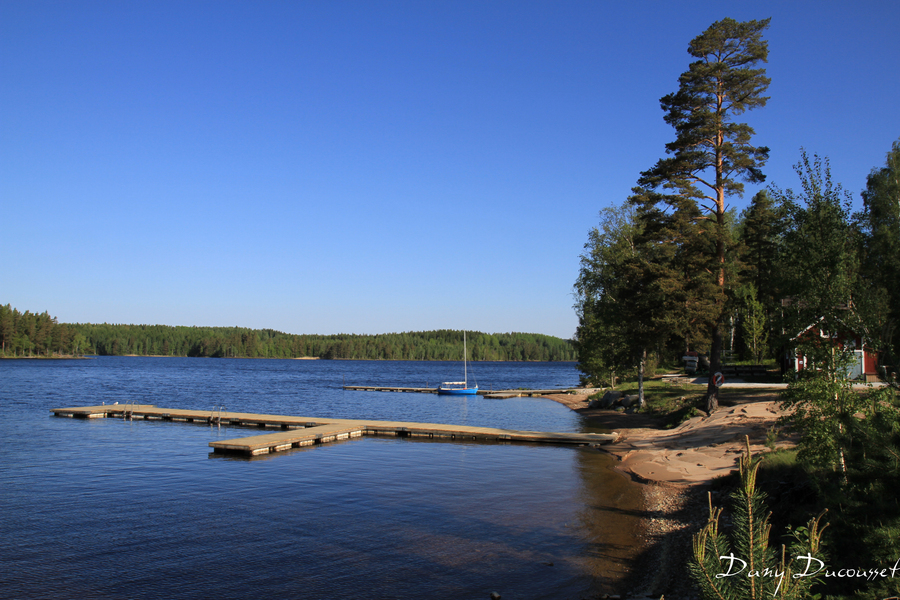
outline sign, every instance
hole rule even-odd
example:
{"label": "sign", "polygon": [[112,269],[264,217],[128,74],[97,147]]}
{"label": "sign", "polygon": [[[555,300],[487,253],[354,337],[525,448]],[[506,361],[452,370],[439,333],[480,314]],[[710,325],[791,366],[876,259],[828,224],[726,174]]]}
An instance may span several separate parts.
{"label": "sign", "polygon": [[722,387],[720,386],[724,384],[724,375],[720,372],[715,372],[713,380],[714,384],[717,388]]}

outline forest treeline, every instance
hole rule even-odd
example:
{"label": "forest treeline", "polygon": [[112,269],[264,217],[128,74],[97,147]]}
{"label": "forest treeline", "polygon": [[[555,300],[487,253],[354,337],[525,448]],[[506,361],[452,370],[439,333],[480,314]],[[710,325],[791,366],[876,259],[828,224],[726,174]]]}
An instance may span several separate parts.
{"label": "forest treeline", "polygon": [[[327,359],[402,360],[461,360],[463,353],[463,332],[446,330],[365,335],[346,334],[328,335],[294,335],[270,329],[254,329],[234,327],[201,327],[150,325],[98,324],[60,324],[48,314],[22,313],[7,305],[0,307],[0,356],[41,356],[86,354],[113,355],[272,358],[289,358],[310,357]],[[469,361],[573,361],[577,359],[572,341],[540,334],[466,332]]]}
{"label": "forest treeline", "polygon": [[[259,330],[234,327],[197,327],[148,325],[75,324],[74,328],[85,335],[99,355],[151,355],[217,357],[282,358],[313,357],[327,359],[416,360],[461,360],[463,353],[463,332],[446,330],[365,335],[347,334],[325,335],[293,335],[270,329]],[[575,350],[571,342],[546,335],[522,333],[487,334],[479,332],[468,332],[467,337],[469,360],[531,361],[561,361],[576,360]]]}
{"label": "forest treeline", "polygon": [[90,351],[90,345],[85,336],[70,325],[58,323],[56,318],[49,315],[46,311],[40,314],[27,311],[21,313],[16,309],[7,304],[0,306],[0,357],[27,356],[79,355]]}

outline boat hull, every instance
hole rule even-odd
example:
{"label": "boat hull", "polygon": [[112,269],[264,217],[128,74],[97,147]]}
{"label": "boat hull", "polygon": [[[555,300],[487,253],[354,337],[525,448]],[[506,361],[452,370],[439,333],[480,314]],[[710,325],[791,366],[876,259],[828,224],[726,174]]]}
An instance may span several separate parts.
{"label": "boat hull", "polygon": [[478,387],[466,388],[450,388],[438,387],[438,395],[476,395],[478,391]]}

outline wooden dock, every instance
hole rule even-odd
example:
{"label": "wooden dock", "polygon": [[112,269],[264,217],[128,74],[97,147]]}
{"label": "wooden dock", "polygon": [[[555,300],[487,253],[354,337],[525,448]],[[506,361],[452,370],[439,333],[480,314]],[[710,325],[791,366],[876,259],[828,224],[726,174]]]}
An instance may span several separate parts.
{"label": "wooden dock", "polygon": [[279,430],[275,432],[208,443],[215,452],[233,452],[254,456],[369,435],[379,435],[431,439],[441,441],[523,442],[583,445],[609,443],[618,440],[618,434],[540,432],[469,426],[410,422],[314,418],[293,416],[230,412],[214,410],[210,411],[160,408],[150,405],[117,404],[96,406],[50,409],[55,416],[75,418],[116,418],[142,420],[153,420],[248,427]]}
{"label": "wooden dock", "polygon": [[[559,394],[568,392],[570,388],[561,388],[557,389],[535,389],[493,390],[479,389],[477,394],[490,399],[501,399],[517,397],[536,397],[545,396],[549,394]],[[344,385],[343,390],[361,391],[396,392],[419,393],[427,393],[438,394],[438,387],[424,387],[371,386],[348,385]]]}

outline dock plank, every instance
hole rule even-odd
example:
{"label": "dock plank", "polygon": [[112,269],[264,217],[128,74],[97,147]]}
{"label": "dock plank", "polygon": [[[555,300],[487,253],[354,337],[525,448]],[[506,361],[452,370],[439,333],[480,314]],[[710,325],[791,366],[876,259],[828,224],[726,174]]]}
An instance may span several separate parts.
{"label": "dock plank", "polygon": [[583,445],[609,443],[618,440],[619,434],[526,431],[450,424],[342,419],[326,419],[297,416],[202,410],[161,408],[151,405],[103,405],[87,407],[57,408],[50,411],[57,416],[80,418],[122,418],[163,420],[200,423],[216,423],[225,425],[271,429],[277,427],[280,431],[252,436],[209,442],[209,446],[218,452],[237,452],[253,456],[286,450],[291,448],[324,443],[370,435],[385,435],[401,437],[419,437],[449,441],[521,442]]}
{"label": "dock plank", "polygon": [[242,452],[253,456],[286,450],[292,448],[329,442],[356,437],[361,437],[364,433],[363,425],[331,424],[297,430],[293,430],[221,441],[210,442],[209,446],[219,451]]}
{"label": "dock plank", "polygon": [[[476,394],[493,399],[504,399],[516,397],[538,397],[553,394],[566,393],[571,388],[559,388],[557,389],[527,389],[505,390],[497,390],[479,389]],[[430,393],[434,394],[438,393],[438,388],[424,387],[373,386],[348,385],[344,385],[342,389],[350,391],[406,392],[409,393]]]}

